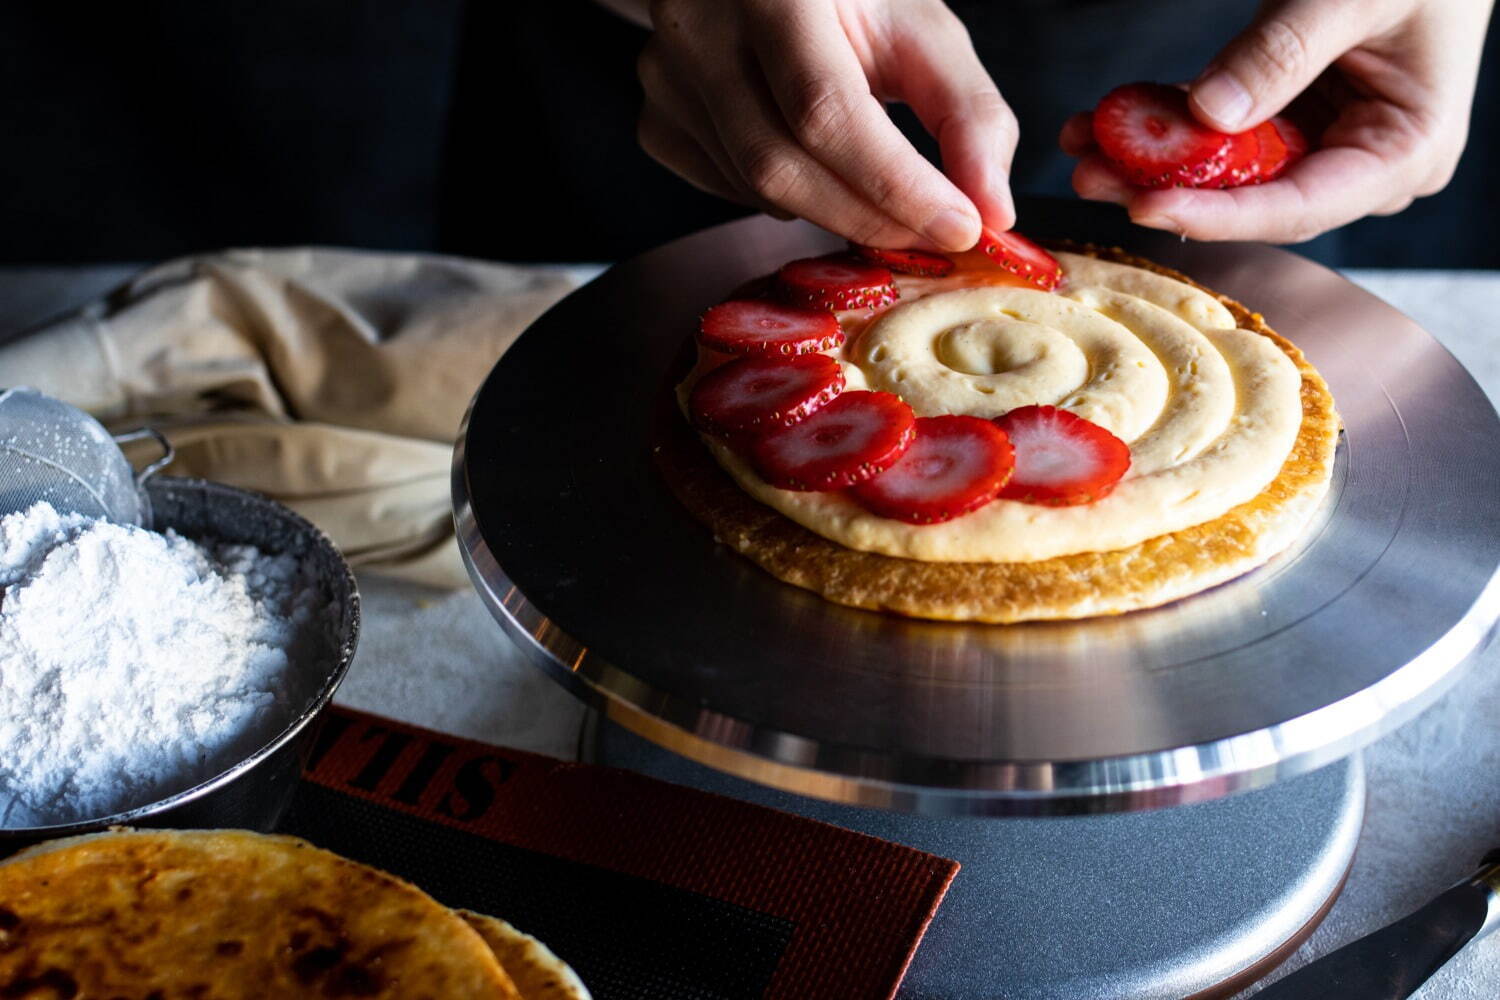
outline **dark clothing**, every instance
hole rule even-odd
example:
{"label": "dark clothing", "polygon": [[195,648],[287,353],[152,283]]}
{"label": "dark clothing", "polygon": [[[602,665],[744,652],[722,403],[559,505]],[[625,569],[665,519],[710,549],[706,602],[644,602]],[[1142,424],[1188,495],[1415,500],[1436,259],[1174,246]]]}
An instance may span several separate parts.
{"label": "dark clothing", "polygon": [[[225,245],[317,243],[451,252],[518,260],[606,260],[625,256],[745,211],[699,193],[649,160],[634,143],[639,97],[633,61],[646,34],[585,0],[514,3],[479,0],[268,0],[252,5],[164,2],[77,8],[37,3],[10,4],[0,15],[0,120],[7,155],[0,162],[0,257],[7,261],[146,260]],[[1073,161],[1055,147],[1060,123],[1116,84],[1136,79],[1190,79],[1254,11],[1251,0],[954,0],[986,64],[1022,123],[1013,185],[1019,193],[1066,195]],[[1491,28],[1466,159],[1449,189],[1391,218],[1363,220],[1304,248],[1310,255],[1345,266],[1500,267],[1500,245],[1492,231],[1500,163],[1500,60]],[[903,108],[893,114],[930,156],[937,152]]]}

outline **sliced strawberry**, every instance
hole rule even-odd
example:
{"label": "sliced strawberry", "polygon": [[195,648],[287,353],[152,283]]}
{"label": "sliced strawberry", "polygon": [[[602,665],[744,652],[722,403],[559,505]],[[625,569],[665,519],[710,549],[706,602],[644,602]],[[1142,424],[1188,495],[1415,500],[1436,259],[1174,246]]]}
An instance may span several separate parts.
{"label": "sliced strawberry", "polygon": [[1266,181],[1275,179],[1306,153],[1307,141],[1300,129],[1288,119],[1278,116],[1263,123],[1254,130],[1260,141],[1261,149],[1258,161],[1259,180]]}
{"label": "sliced strawberry", "polygon": [[896,395],[882,392],[852,391],[842,394],[803,421],[760,437],[749,445],[750,459],[761,476],[770,484],[783,489],[803,491],[832,491],[858,484],[888,469],[908,448],[914,435],[914,415],[910,407]]}
{"label": "sliced strawberry", "polygon": [[1222,188],[1230,188],[1258,182],[1260,174],[1258,157],[1262,147],[1258,129],[1231,135],[1228,149],[1222,161],[1221,168],[1213,177],[1194,186]]}
{"label": "sliced strawberry", "polygon": [[860,260],[850,254],[832,254],[823,257],[794,260],[784,265],[778,272],[778,283],[782,298],[792,304],[832,310],[878,308],[891,304],[899,296],[891,271],[886,267]]}
{"label": "sliced strawberry", "polygon": [[1055,506],[1089,503],[1107,495],[1131,465],[1129,447],[1112,433],[1070,412],[1046,405],[1029,405],[1012,410],[995,421],[1006,434],[1015,450],[1015,473],[999,494],[1002,498]]}
{"label": "sliced strawberry", "polygon": [[705,348],[723,353],[746,355],[795,355],[828,350],[843,343],[846,336],[832,312],[788,306],[768,301],[750,299],[724,302],[709,309],[700,320],[699,342]]}
{"label": "sliced strawberry", "polygon": [[1152,83],[1134,83],[1115,88],[1098,103],[1092,119],[1095,140],[1104,156],[1115,164],[1132,184],[1145,187],[1200,186],[1219,174],[1230,143],[1229,136],[1200,124],[1190,113],[1185,92],[1174,87]]}
{"label": "sliced strawberry", "polygon": [[744,435],[794,423],[803,419],[833,399],[842,391],[845,381],[842,370],[837,361],[827,355],[814,353],[789,357],[771,356],[742,358],[723,365],[703,375],[694,386],[689,397],[689,410],[696,425],[711,433],[732,436]]}
{"label": "sliced strawberry", "polygon": [[1309,141],[1301,128],[1289,118],[1280,115],[1272,117],[1271,122],[1288,149],[1288,154],[1294,160],[1306,155],[1310,147]]}
{"label": "sliced strawberry", "polygon": [[1055,288],[1061,278],[1061,269],[1057,260],[1043,248],[1015,231],[997,233],[987,227],[983,227],[977,248],[1002,268],[1025,279],[1043,290],[1049,291]]}
{"label": "sliced strawberry", "polygon": [[1015,469],[1013,450],[1005,435],[993,422],[972,416],[946,415],[915,420],[916,438],[897,462],[884,472],[854,487],[851,494],[858,503],[877,515],[916,524],[944,522],[985,505],[997,496]]}
{"label": "sliced strawberry", "polygon": [[948,274],[954,269],[955,261],[943,255],[916,250],[890,250],[851,243],[850,248],[862,258],[884,266],[895,272],[925,276],[940,277]]}

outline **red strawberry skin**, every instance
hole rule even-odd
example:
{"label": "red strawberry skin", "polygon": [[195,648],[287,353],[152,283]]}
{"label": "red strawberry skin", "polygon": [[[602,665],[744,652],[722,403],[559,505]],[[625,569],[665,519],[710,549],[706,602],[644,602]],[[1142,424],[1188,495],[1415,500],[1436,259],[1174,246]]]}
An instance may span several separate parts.
{"label": "red strawberry skin", "polygon": [[730,437],[749,436],[802,420],[838,396],[846,381],[839,363],[827,355],[815,353],[788,357],[774,356],[740,358],[716,368],[702,376],[690,391],[688,408],[695,425],[710,433]]}
{"label": "red strawberry skin", "polygon": [[1100,101],[1093,115],[1093,135],[1101,153],[1117,167],[1130,183],[1144,187],[1203,186],[1222,170],[1231,137],[1198,123],[1189,112],[1186,93],[1177,88],[1153,83],[1134,83],[1115,88]]}
{"label": "red strawberry skin", "polygon": [[1278,116],[1263,123],[1254,130],[1260,138],[1261,152],[1258,163],[1260,180],[1275,180],[1304,155],[1307,149],[1307,141],[1300,129],[1288,119]]}
{"label": "red strawberry skin", "polygon": [[1043,248],[1021,234],[1011,231],[998,233],[984,226],[977,247],[987,258],[1007,271],[1046,291],[1054,289],[1061,279],[1061,267],[1057,260]]}
{"label": "red strawberry skin", "polygon": [[948,415],[916,419],[915,437],[910,447],[889,469],[851,489],[852,498],[876,515],[915,524],[929,524],[947,521],[980,508],[995,498],[1014,472],[1014,452],[1005,434],[993,422],[970,416]]}
{"label": "red strawberry skin", "polygon": [[1293,161],[1302,157],[1309,151],[1310,143],[1302,129],[1290,118],[1278,115],[1269,120],[1287,147],[1289,155]]}
{"label": "red strawberry skin", "polygon": [[850,243],[851,250],[863,259],[886,267],[894,272],[933,277],[942,277],[953,271],[956,262],[944,255],[916,250],[891,250]]}
{"label": "red strawberry skin", "polygon": [[1260,178],[1259,156],[1262,146],[1257,129],[1229,136],[1228,149],[1216,174],[1193,186],[1199,187],[1230,188],[1258,182]]}
{"label": "red strawberry skin", "polygon": [[1014,409],[995,421],[1009,439],[1015,453],[1015,472],[1000,493],[1001,498],[1053,506],[1068,506],[1093,502],[1107,495],[1130,467],[1130,447],[1110,432],[1070,412],[1050,406],[1034,405]]}
{"label": "red strawberry skin", "polygon": [[890,268],[859,259],[851,254],[831,254],[823,257],[794,260],[782,266],[777,275],[778,290],[781,298],[790,304],[813,308],[836,310],[881,308],[895,302],[899,295]]}
{"label": "red strawberry skin", "polygon": [[724,302],[709,309],[700,320],[699,343],[707,349],[727,354],[750,355],[772,354],[793,355],[830,350],[844,343],[845,335],[835,316],[828,311],[799,308],[762,300],[747,299]]}
{"label": "red strawberry skin", "polygon": [[758,474],[771,486],[794,491],[836,491],[855,485],[889,469],[909,447],[915,434],[915,417],[909,406],[896,395],[882,392],[854,391],[843,393],[803,421],[760,436],[748,445],[749,457]]}

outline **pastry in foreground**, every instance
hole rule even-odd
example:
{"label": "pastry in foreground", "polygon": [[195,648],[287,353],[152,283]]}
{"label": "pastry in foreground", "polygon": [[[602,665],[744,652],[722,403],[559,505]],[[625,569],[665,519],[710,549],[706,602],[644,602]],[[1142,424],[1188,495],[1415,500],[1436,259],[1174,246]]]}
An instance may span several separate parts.
{"label": "pastry in foreground", "polygon": [[457,910],[459,914],[477,931],[491,949],[511,979],[523,1000],[590,1000],[590,993],[576,974],[537,938],[521,932],[504,920],[466,910]]}
{"label": "pastry in foreground", "polygon": [[[1248,308],[1161,266],[1114,249],[1050,253],[1014,234],[988,234],[980,251],[948,256],[867,251],[821,258],[822,296],[808,290],[804,264],[795,295],[779,296],[776,282],[760,283],[757,296],[786,310],[781,319],[755,316],[755,337],[726,334],[722,306],[713,350],[700,343],[695,366],[678,388],[678,403],[700,433],[666,432],[658,461],[676,495],[718,538],[781,579],[844,604],[926,618],[991,622],[1077,618],[1153,607],[1200,591],[1253,569],[1288,547],[1308,525],[1330,482],[1339,423],[1327,386],[1303,355]],[[809,332],[815,310],[832,310],[843,336]],[[1008,449],[979,425],[999,427]]]}
{"label": "pastry in foreground", "polygon": [[292,838],[239,831],[119,831],[48,842],[0,862],[0,995],[20,997],[211,997],[229,1000],[274,997],[442,998],[449,1000],[532,1000],[516,987],[485,940],[466,920],[405,881]]}

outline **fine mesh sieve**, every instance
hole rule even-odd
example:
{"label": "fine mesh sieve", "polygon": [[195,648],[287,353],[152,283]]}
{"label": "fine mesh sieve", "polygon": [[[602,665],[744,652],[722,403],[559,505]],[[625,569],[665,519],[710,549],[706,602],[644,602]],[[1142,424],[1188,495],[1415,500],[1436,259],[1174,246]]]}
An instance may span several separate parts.
{"label": "fine mesh sieve", "polygon": [[[84,411],[29,388],[0,389],[0,515],[26,509],[43,500],[61,512],[74,512],[119,523],[150,527],[150,504],[142,488],[147,479],[171,461],[172,451],[165,439],[155,430],[143,429],[114,436]],[[119,447],[124,441],[152,438],[163,448],[163,457],[136,474]]]}

